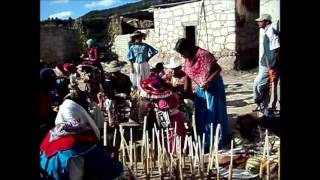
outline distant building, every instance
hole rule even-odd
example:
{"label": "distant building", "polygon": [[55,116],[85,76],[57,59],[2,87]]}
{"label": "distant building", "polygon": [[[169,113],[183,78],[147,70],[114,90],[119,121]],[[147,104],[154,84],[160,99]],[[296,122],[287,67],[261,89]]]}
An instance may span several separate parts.
{"label": "distant building", "polygon": [[[159,50],[161,58],[176,55],[173,50],[175,44],[179,38],[185,37],[191,39],[195,44],[212,52],[218,58],[218,62],[225,70],[238,69],[248,69],[254,67],[258,64],[259,54],[259,30],[254,20],[262,13],[269,13],[273,17],[273,21],[279,20],[280,9],[280,0],[250,0],[204,0],[204,7],[200,16],[201,5],[202,1],[194,0],[180,2],[167,0],[158,0],[162,3],[143,11],[153,13],[153,18],[154,28],[141,29],[148,34],[146,40],[150,44]],[[129,35],[125,29],[122,29],[123,35],[115,36],[114,49],[121,59],[125,60],[128,46]],[[132,17],[139,20],[137,14],[142,12],[136,12],[123,17]]]}

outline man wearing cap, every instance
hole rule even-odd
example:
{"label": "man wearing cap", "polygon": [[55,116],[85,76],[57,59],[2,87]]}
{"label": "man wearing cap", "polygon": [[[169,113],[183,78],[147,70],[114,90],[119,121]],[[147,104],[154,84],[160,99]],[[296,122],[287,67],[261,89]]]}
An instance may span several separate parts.
{"label": "man wearing cap", "polygon": [[134,87],[140,87],[140,81],[149,77],[150,75],[150,67],[148,63],[148,62],[152,57],[158,53],[158,51],[151,46],[147,44],[142,42],[142,40],[145,36],[145,34],[139,31],[135,31],[131,36],[133,41],[135,43],[131,45],[128,54],[128,60],[130,61],[131,67],[131,72],[130,76],[132,83]]}
{"label": "man wearing cap", "polygon": [[270,103],[270,86],[271,88],[271,93],[273,97],[272,105],[272,109],[276,109],[277,96],[278,96],[277,90],[277,86],[279,79],[279,54],[280,50],[279,35],[279,28],[277,28],[278,22],[276,24],[272,24],[271,17],[269,14],[263,14],[255,21],[257,21],[259,28],[263,29],[262,33],[263,41],[263,54],[259,62],[259,72],[254,82],[254,98],[255,102],[262,112],[265,113],[267,112],[269,101]]}

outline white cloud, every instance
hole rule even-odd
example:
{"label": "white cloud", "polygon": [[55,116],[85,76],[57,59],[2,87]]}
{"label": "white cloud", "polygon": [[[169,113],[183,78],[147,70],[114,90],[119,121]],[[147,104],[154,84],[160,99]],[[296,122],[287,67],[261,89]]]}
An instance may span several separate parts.
{"label": "white cloud", "polygon": [[88,8],[94,8],[99,6],[106,7],[107,7],[113,4],[114,2],[115,4],[115,0],[102,0],[98,1],[94,1],[90,3],[85,4],[85,7]]}
{"label": "white cloud", "polygon": [[49,0],[50,2],[50,4],[60,4],[67,3],[70,1],[68,0]]}
{"label": "white cloud", "polygon": [[60,12],[50,15],[49,18],[56,18],[56,17],[60,19],[65,19],[70,17],[71,15],[71,11],[62,11],[64,12]]}

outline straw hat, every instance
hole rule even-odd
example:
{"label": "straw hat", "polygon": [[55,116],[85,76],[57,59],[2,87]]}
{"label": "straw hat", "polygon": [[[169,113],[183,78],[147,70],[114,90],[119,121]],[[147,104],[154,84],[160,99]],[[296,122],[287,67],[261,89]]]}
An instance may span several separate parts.
{"label": "straw hat", "polygon": [[141,36],[144,37],[146,36],[146,34],[141,32],[142,31],[136,30],[138,31],[134,31],[132,35],[131,33],[131,37]]}
{"label": "straw hat", "polygon": [[261,14],[261,16],[254,21],[259,21],[257,22],[262,21],[266,20],[271,21],[271,15],[267,14]]}
{"label": "straw hat", "polygon": [[175,57],[171,57],[169,61],[169,64],[164,65],[164,68],[171,69],[177,68],[178,67],[182,65],[181,59],[179,57],[173,56]]}
{"label": "straw hat", "polygon": [[103,67],[104,71],[112,73],[112,72],[116,72],[121,70],[123,68],[124,64],[121,62],[117,60],[113,60],[107,64],[105,63]]}

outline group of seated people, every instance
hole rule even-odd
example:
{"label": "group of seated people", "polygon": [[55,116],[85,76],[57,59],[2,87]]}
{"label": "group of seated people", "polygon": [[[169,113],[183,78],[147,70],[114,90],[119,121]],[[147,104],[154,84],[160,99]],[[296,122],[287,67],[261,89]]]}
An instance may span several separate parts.
{"label": "group of seated people", "polygon": [[[40,113],[41,117],[40,128],[42,128],[40,152],[40,165],[43,178],[46,176],[58,179],[77,179],[92,174],[103,179],[112,179],[120,175],[123,170],[122,166],[119,161],[113,159],[107,154],[99,143],[100,137],[101,123],[97,122],[92,112],[90,112],[90,105],[95,102],[100,111],[105,111],[108,115],[109,126],[114,125],[116,120],[115,113],[117,106],[130,97],[132,86],[129,76],[120,72],[125,63],[115,60],[102,65],[105,73],[103,88],[103,94],[99,90],[99,81],[95,81],[96,85],[91,85],[93,80],[95,67],[91,65],[80,65],[77,67],[73,64],[67,63],[55,67],[54,69],[42,67],[40,71],[40,81],[41,85],[40,98]],[[172,62],[164,67],[171,69],[170,73],[164,73],[162,63],[158,63],[156,68],[152,69],[153,72],[147,80],[160,77],[159,80],[167,85],[170,90],[178,93],[173,96],[168,92],[168,105],[163,99],[158,99],[159,108],[163,109],[180,104],[179,99],[188,96],[189,94],[181,94],[178,89],[183,89],[183,73],[180,69],[181,64],[178,64],[172,60]],[[184,126],[182,114],[171,114],[169,118],[173,119],[178,116],[179,121],[178,126]],[[86,85],[85,91],[80,90],[78,80],[83,80]],[[179,127],[177,134],[185,135],[185,127]],[[91,95],[93,91],[98,92],[95,97]],[[108,169],[108,173],[104,173],[104,169]],[[114,168],[114,172],[109,170]],[[88,174],[83,173],[88,171]]]}

